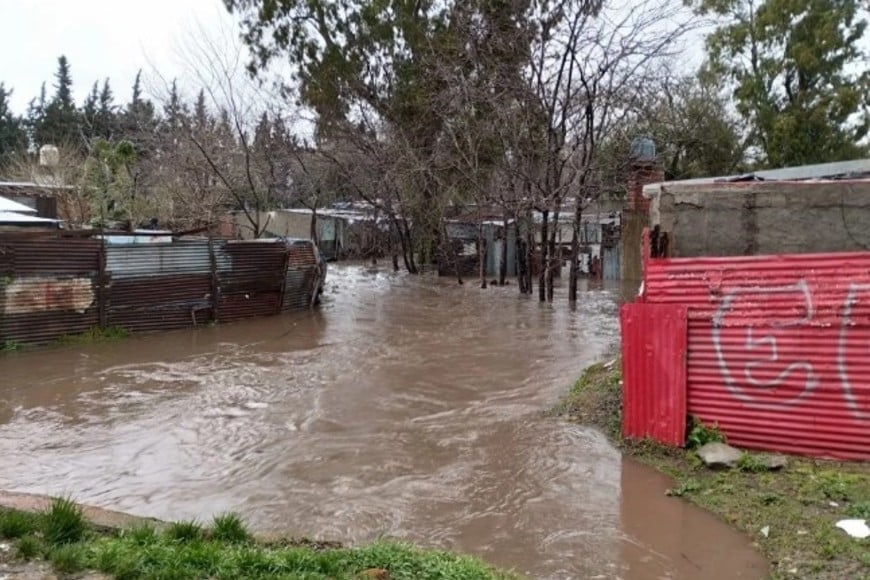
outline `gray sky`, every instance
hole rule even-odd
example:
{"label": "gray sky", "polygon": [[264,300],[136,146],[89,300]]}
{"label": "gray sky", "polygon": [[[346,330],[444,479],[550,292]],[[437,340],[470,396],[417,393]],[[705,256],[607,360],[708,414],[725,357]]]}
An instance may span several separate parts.
{"label": "gray sky", "polygon": [[64,53],[70,61],[76,101],[81,103],[94,82],[109,76],[117,102],[122,103],[129,100],[133,79],[141,67],[147,75],[152,65],[168,78],[181,75],[183,68],[178,52],[184,30],[195,30],[199,22],[206,29],[233,22],[220,0],[0,0],[0,20],[3,32],[0,36],[0,81],[13,90],[12,104],[17,112],[23,113],[31,99],[38,96],[41,83],[46,82],[48,95],[52,94],[53,75],[57,67],[57,57]]}

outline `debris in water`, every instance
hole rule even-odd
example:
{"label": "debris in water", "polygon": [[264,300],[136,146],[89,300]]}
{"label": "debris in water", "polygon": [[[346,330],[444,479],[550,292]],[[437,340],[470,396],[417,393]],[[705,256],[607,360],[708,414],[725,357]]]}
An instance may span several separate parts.
{"label": "debris in water", "polygon": [[863,539],[870,537],[870,526],[868,526],[867,521],[862,519],[851,519],[849,520],[842,520],[836,523],[836,527],[842,529],[850,536],[854,538]]}
{"label": "debris in water", "polygon": [[761,529],[761,531],[762,535],[766,538],[770,537],[769,536],[770,530],[770,526],[766,526]]}
{"label": "debris in water", "polygon": [[836,502],[831,501],[830,503],[829,501],[829,506],[833,508],[838,508],[839,506],[840,505]]}

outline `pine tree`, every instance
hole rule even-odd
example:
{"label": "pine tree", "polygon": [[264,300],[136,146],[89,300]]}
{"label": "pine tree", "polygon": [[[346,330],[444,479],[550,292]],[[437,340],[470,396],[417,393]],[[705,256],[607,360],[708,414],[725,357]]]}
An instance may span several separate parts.
{"label": "pine tree", "polygon": [[117,124],[116,113],[113,94],[110,85],[109,79],[105,78],[99,97],[99,106],[96,118],[96,135],[105,139],[111,140],[115,132],[115,128]]}
{"label": "pine tree", "polygon": [[81,141],[79,114],[72,99],[72,81],[69,64],[65,56],[60,56],[58,60],[58,69],[55,74],[56,84],[54,85],[55,93],[51,101],[44,109],[44,116],[35,131],[37,145],[49,144],[79,146]]}
{"label": "pine tree", "polygon": [[86,137],[90,140],[94,138],[97,134],[96,127],[98,110],[99,92],[99,83],[95,81],[90,92],[85,101],[82,108],[82,113],[84,130]]}

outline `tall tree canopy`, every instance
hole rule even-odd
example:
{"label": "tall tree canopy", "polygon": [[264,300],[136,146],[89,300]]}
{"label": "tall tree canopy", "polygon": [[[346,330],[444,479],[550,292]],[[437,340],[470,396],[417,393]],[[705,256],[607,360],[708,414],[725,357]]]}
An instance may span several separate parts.
{"label": "tall tree canopy", "polygon": [[774,167],[843,160],[865,155],[867,147],[861,143],[870,128],[870,70],[859,42],[864,36],[867,23],[860,16],[861,8],[859,0],[690,0],[700,12],[720,17],[722,23],[707,39],[710,69],[732,80],[738,112],[751,124],[762,165]]}

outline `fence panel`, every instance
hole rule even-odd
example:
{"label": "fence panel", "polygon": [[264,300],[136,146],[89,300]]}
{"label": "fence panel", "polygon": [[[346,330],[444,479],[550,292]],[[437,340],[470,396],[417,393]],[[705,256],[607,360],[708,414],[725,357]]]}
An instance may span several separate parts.
{"label": "fence panel", "polygon": [[648,260],[643,299],[650,304],[686,305],[689,315],[688,352],[688,412],[706,422],[718,424],[733,443],[745,447],[838,458],[870,459],[870,252],[773,256]]}
{"label": "fence panel", "polygon": [[632,438],[651,438],[667,444],[681,446],[685,443],[686,413],[686,380],[685,367],[687,344],[687,310],[685,306],[635,303],[622,305],[620,313],[623,347],[623,435]]}

